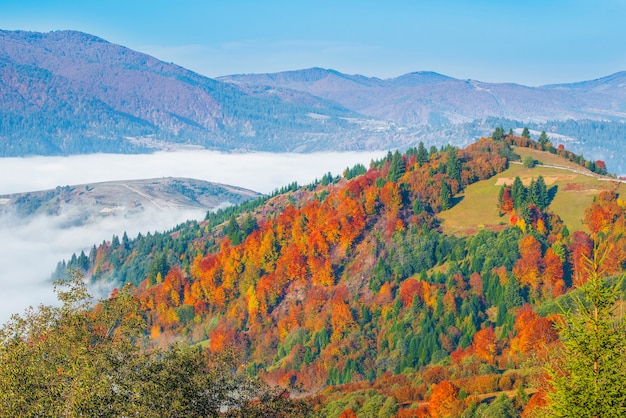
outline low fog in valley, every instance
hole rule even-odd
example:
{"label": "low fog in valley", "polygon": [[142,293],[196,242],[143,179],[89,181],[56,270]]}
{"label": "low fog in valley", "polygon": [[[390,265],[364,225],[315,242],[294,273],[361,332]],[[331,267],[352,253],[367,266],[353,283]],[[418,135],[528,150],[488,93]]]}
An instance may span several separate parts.
{"label": "low fog in valley", "polygon": [[[228,154],[206,151],[182,151],[144,155],[117,155],[101,154],[65,157],[4,158],[0,160],[0,195],[14,193],[50,189],[61,186],[120,180],[168,177],[186,177],[239,186],[266,194],[295,180],[300,184],[307,184],[329,172],[340,175],[346,167],[360,163],[368,166],[371,160],[384,156],[384,151],[368,152],[293,154],[250,153],[242,154]],[[140,232],[167,230],[188,219],[202,219],[205,215],[204,211],[146,209],[136,217],[126,218],[121,216],[104,218],[80,227],[68,226],[68,219],[74,215],[66,211],[59,217],[44,216],[22,219],[9,214],[0,215],[0,251],[3,255],[0,273],[3,301],[0,305],[0,323],[4,322],[14,313],[22,313],[27,306],[54,302],[54,297],[49,277],[59,261],[70,258],[73,253],[88,252],[92,245],[111,239],[113,234],[122,235],[125,230],[132,239]]]}

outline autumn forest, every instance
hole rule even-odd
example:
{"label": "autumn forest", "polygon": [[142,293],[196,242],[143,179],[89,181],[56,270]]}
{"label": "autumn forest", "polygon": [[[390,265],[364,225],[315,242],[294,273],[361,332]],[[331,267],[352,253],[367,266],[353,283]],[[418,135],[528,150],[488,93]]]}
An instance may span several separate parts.
{"label": "autumn forest", "polygon": [[[201,222],[190,221],[167,232],[128,237],[125,233],[59,264],[55,277],[61,279],[73,274],[87,278],[89,282],[115,287],[112,297],[124,295],[135,303],[132,318],[140,318],[140,329],[133,339],[145,353],[167,353],[170,347],[186,347],[203,353],[210,359],[227,355],[237,359],[227,366],[239,375],[257,377],[277,407],[265,416],[308,415],[330,417],[531,417],[557,413],[559,376],[575,376],[576,371],[557,368],[575,337],[566,333],[570,318],[598,301],[586,298],[592,286],[616,290],[609,299],[608,329],[621,329],[622,274],[626,268],[626,204],[623,185],[607,176],[603,161],[588,161],[543,138],[537,141],[496,130],[492,138],[484,138],[462,149],[451,146],[427,149],[423,144],[370,163],[347,168],[340,177],[328,173],[310,185],[291,184],[269,196],[211,213]],[[466,203],[471,197],[471,186],[527,164],[519,155],[525,152],[547,156],[599,180],[590,205],[581,210],[583,229],[574,229],[551,204],[566,188],[543,175],[541,161],[526,169],[538,174],[529,179],[518,176],[491,188],[496,203],[485,209],[495,212],[498,222],[451,233],[440,214]],[[252,407],[251,403],[211,411],[217,415]],[[106,302],[100,302],[90,315],[106,312]],[[11,411],[11,399],[4,397],[0,411]],[[20,339],[28,346],[27,332],[8,337]],[[625,409],[623,388],[617,406]],[[283,397],[303,404],[277,403]],[[157,356],[149,357],[156,365],[162,357]],[[0,356],[9,355],[5,343]],[[110,328],[121,329],[118,321]]]}

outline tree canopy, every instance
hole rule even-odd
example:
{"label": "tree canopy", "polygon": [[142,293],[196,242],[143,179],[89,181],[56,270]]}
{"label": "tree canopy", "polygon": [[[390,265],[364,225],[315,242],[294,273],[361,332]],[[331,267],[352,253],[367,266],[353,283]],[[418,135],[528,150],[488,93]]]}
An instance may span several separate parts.
{"label": "tree canopy", "polygon": [[580,287],[581,295],[573,295],[576,311],[564,311],[563,320],[558,326],[562,343],[562,347],[559,354],[547,370],[550,377],[548,395],[549,406],[548,413],[555,417],[616,417],[626,415],[626,367],[624,360],[626,353],[626,324],[623,319],[616,316],[616,306],[624,276],[614,284],[609,284],[603,276],[602,264],[608,253],[601,254],[596,246],[593,259],[584,257],[589,275],[589,280]]}
{"label": "tree canopy", "polygon": [[145,323],[137,300],[127,288],[113,294],[93,307],[85,283],[76,275],[69,281],[56,283],[56,289],[61,307],[44,306],[29,310],[22,316],[15,315],[0,331],[0,415],[18,417],[76,417],[81,416],[132,417],[283,416],[306,416],[309,411],[304,402],[291,400],[285,391],[271,388],[237,370],[235,356],[230,353],[211,355],[198,346],[175,346],[166,351],[144,347],[141,339],[145,332]]}

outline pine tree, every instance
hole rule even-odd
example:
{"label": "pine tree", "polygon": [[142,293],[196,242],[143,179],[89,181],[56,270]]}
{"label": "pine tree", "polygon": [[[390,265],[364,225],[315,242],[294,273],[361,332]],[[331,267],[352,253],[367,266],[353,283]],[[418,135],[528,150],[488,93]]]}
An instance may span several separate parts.
{"label": "pine tree", "polygon": [[507,310],[515,307],[520,306],[524,303],[524,300],[519,284],[516,279],[511,277],[508,281],[505,287],[504,292],[504,305],[507,309]]}
{"label": "pine tree", "polygon": [[126,231],[124,231],[122,239],[122,245],[127,251],[130,247],[130,241]]}
{"label": "pine tree", "polygon": [[252,213],[248,213],[244,219],[242,223],[241,230],[245,237],[246,236],[250,234],[255,230],[258,229],[258,224],[256,218],[255,218],[250,214]]}
{"label": "pine tree", "polygon": [[589,275],[589,281],[580,287],[583,296],[573,296],[577,311],[564,313],[564,320],[559,329],[562,342],[561,356],[547,368],[552,388],[548,393],[550,415],[557,417],[613,417],[626,416],[626,366],[624,360],[626,353],[626,325],[622,318],[615,318],[616,305],[624,278],[609,286],[603,276],[601,266],[608,252],[601,256],[597,246],[592,260],[587,259]]}
{"label": "pine tree", "polygon": [[404,161],[400,153],[396,150],[391,159],[387,178],[389,181],[396,182],[405,172],[405,166]]}
{"label": "pine tree", "polygon": [[528,203],[531,203],[537,206],[540,210],[545,210],[549,203],[549,200],[546,186],[545,181],[542,176],[539,176],[537,180],[532,179],[531,183],[528,189]]}
{"label": "pine tree", "polygon": [[420,141],[418,145],[417,154],[417,162],[421,164],[420,165],[425,163],[427,162],[429,157],[428,152],[425,147],[422,141]]}
{"label": "pine tree", "polygon": [[514,181],[513,186],[512,184],[511,194],[514,201],[514,205],[515,209],[518,209],[525,205],[526,201],[526,190],[519,176],[517,176]]}
{"label": "pine tree", "polygon": [[458,157],[458,153],[456,148],[451,147],[448,151],[446,158],[446,174],[451,178],[456,180],[461,185],[461,163]]}
{"label": "pine tree", "polygon": [[450,189],[448,185],[445,181],[446,180],[442,179],[441,186],[441,208],[442,210],[446,210],[450,208],[451,193]]}
{"label": "pine tree", "polygon": [[501,141],[504,137],[505,136],[504,131],[502,127],[496,127],[493,133],[492,134],[492,139],[495,141]]}
{"label": "pine tree", "polygon": [[91,249],[89,255],[89,261],[90,265],[94,265],[95,263],[96,258],[97,254],[97,248],[95,244],[94,244]]}
{"label": "pine tree", "polygon": [[224,233],[230,240],[233,245],[240,245],[242,238],[241,229],[234,214],[230,216],[229,222],[225,228]]}
{"label": "pine tree", "polygon": [[523,138],[530,139],[530,133],[528,128],[526,127],[524,127],[521,135]]}
{"label": "pine tree", "polygon": [[541,146],[544,151],[546,149],[546,145],[549,143],[549,139],[545,131],[542,131],[539,138],[539,143]]}

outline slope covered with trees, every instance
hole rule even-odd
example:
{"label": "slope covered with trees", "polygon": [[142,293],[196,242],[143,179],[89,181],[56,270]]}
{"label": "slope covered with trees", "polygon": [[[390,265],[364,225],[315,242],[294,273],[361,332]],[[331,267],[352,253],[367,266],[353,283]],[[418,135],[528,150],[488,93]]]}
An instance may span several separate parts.
{"label": "slope covered with trees", "polygon": [[[275,94],[268,92],[253,95],[231,85],[208,78],[178,66],[106,41],[95,36],[73,31],[58,31],[46,33],[19,31],[0,31],[0,93],[4,99],[0,103],[0,156],[47,155],[65,155],[100,152],[137,153],[179,145],[192,144],[216,149],[286,151],[332,148],[326,142],[358,138],[364,142],[374,138],[387,137],[348,122],[348,118],[361,119],[359,115],[335,103],[305,93]],[[294,145],[294,137],[303,140]]]}
{"label": "slope covered with trees", "polygon": [[175,346],[166,351],[143,349],[145,321],[137,299],[127,287],[92,307],[91,298],[80,275],[57,285],[56,290],[62,307],[41,306],[38,310],[31,309],[23,316],[14,316],[0,331],[0,415],[8,417],[70,417],[89,416],[112,417],[148,417],[267,416],[279,417],[306,416],[308,409],[305,402],[290,399],[284,390],[270,388],[261,382],[238,371],[234,356],[229,353],[213,355],[196,347]]}
{"label": "slope covered with trees", "polygon": [[[626,261],[626,203],[615,191],[602,191],[585,214],[586,231],[569,231],[551,207],[545,186],[539,178],[530,186],[520,185],[502,188],[503,227],[496,230],[482,229],[466,238],[447,235],[440,231],[438,214],[458,204],[457,193],[504,170],[515,157],[511,146],[538,148],[547,147],[528,139],[502,134],[499,139],[483,139],[461,150],[453,147],[428,150],[421,144],[402,155],[397,151],[370,166],[347,169],[342,177],[326,176],[309,186],[290,185],[275,195],[207,216],[205,222],[184,224],[167,233],[106,242],[78,258],[68,267],[78,267],[93,279],[134,284],[153,345],[168,346],[180,338],[216,354],[230,349],[239,354],[244,369],[270,383],[311,395],[316,409],[323,417],[354,413],[362,417],[385,410],[384,416],[418,416],[518,416],[527,404],[539,403],[532,386],[548,351],[559,344],[554,324],[559,322],[559,305],[570,303],[569,292],[590,279],[582,259],[592,257],[595,242],[608,248],[602,271],[609,277],[624,270]],[[494,394],[502,394],[493,402],[480,404]]]}

